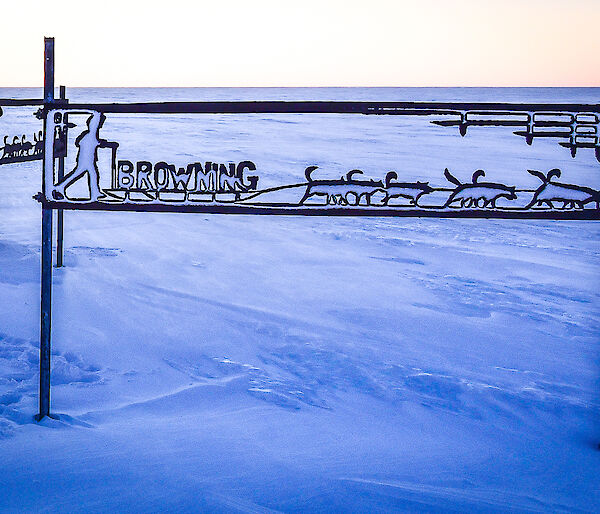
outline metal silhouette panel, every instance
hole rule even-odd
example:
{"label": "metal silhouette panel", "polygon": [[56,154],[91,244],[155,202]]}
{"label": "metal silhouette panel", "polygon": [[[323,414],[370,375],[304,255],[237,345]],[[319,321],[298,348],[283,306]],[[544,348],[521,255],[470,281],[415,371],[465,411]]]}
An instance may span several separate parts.
{"label": "metal silhouette panel", "polygon": [[[0,99],[0,165],[32,161],[43,159],[44,151],[44,138],[42,128],[28,134],[7,134],[2,130],[3,122],[2,116],[6,118],[8,115],[7,109],[3,110],[2,106],[15,108],[41,104],[42,100],[22,100]],[[54,146],[53,153],[55,157],[64,157],[66,154],[67,126],[57,126],[54,133]]]}
{"label": "metal silhouette panel", "polygon": [[513,133],[524,138],[527,144],[531,146],[535,139],[548,138],[559,140],[558,144],[570,150],[572,156],[575,157],[577,150],[586,148],[594,150],[596,158],[600,163],[599,120],[599,114],[592,112],[578,112],[577,106],[571,106],[571,112],[564,111],[560,112],[546,111],[541,112],[489,111],[470,110],[453,112],[446,115],[454,119],[433,120],[435,124],[448,127],[457,126],[462,136],[466,136],[468,127],[501,126],[520,128]]}
{"label": "metal silhouette panel", "polygon": [[[600,219],[600,192],[558,169],[523,169],[509,181],[482,169],[475,169],[466,177],[449,168],[441,169],[435,179],[404,175],[398,170],[383,169],[377,174],[359,169],[349,169],[340,176],[331,176],[327,162],[307,162],[293,171],[297,178],[275,185],[257,160],[244,159],[220,162],[198,158],[184,164],[172,162],[168,157],[154,161],[121,154],[121,142],[105,137],[105,125],[110,124],[111,114],[135,113],[196,114],[229,113],[338,113],[419,116],[437,126],[457,126],[464,137],[469,126],[517,127],[516,135],[523,136],[530,146],[536,138],[554,138],[575,157],[577,149],[592,149],[598,158],[598,105],[486,105],[446,104],[397,104],[354,102],[242,102],[220,103],[203,102],[167,104],[83,104],[46,110],[45,133],[56,135],[45,140],[45,161],[43,191],[37,199],[54,208],[82,209],[225,213],[323,215],[574,219]],[[58,157],[56,140],[69,127],[76,135],[72,141],[65,140],[72,165],[60,179],[54,157]],[[532,177],[540,180],[537,188],[531,188]]]}

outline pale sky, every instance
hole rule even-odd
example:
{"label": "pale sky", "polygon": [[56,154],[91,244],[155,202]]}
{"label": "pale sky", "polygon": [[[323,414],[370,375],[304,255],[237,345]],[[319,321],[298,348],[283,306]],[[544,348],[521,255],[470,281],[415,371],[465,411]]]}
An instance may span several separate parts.
{"label": "pale sky", "polygon": [[600,0],[307,0],[300,1],[252,0],[222,0],[200,1],[182,0],[142,1],[120,0],[0,0],[0,86],[42,86],[43,36],[56,37],[56,83],[70,86],[305,86],[600,86],[599,44]]}

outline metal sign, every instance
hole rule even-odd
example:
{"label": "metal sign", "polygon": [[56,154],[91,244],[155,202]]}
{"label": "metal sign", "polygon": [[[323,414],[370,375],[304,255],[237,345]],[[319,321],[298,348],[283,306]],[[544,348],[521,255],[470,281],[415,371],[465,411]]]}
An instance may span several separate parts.
{"label": "metal sign", "polygon": [[[442,127],[458,127],[460,135],[465,136],[469,127],[509,127],[529,145],[539,138],[554,138],[575,157],[580,149],[593,151],[600,162],[599,124],[600,105],[572,104],[430,103],[416,102],[192,102],[108,104],[69,104],[54,99],[54,38],[46,38],[44,58],[44,100],[40,116],[44,119],[42,191],[35,196],[42,205],[42,253],[40,340],[40,387],[38,420],[50,415],[50,387],[52,252],[53,209],[59,212],[59,235],[62,229],[62,209],[118,210],[328,216],[388,216],[553,219],[600,219],[600,192],[557,169],[541,170],[524,168],[519,176],[521,181],[537,179],[536,188],[527,187],[516,180],[509,182],[482,169],[474,169],[469,177],[462,177],[448,168],[441,170],[435,181],[414,176],[403,176],[398,171],[386,169],[376,176],[367,175],[364,170],[351,168],[338,177],[325,174],[327,163],[310,163],[295,171],[298,179],[264,187],[266,175],[259,162],[248,160],[220,162],[198,158],[182,166],[166,160],[151,162],[120,154],[121,142],[104,137],[104,128],[113,113],[148,114],[338,114],[416,116]],[[9,147],[6,158],[39,158],[40,151],[29,148],[26,139],[7,139]],[[78,133],[73,141],[66,135],[69,128]],[[34,148],[40,143],[39,133],[31,143]],[[62,258],[62,239],[60,235],[58,259]],[[72,164],[65,170],[65,154]]]}
{"label": "metal sign", "polygon": [[[8,135],[2,134],[0,124],[0,165],[40,160],[43,158],[45,144],[42,128],[31,134]],[[53,154],[57,158],[66,156],[67,130],[67,126],[55,130],[54,135],[54,141]],[[0,117],[8,115],[3,111],[2,106],[18,107],[38,105],[43,104],[42,100],[30,100],[0,99]]]}
{"label": "metal sign", "polygon": [[[111,113],[341,113],[416,116],[428,116],[430,122],[442,126],[458,126],[463,137],[470,126],[504,126],[520,128],[515,133],[531,145],[535,138],[555,138],[575,156],[578,149],[594,149],[597,159],[600,153],[597,135],[600,105],[546,104],[525,105],[513,104],[459,104],[336,102],[243,102],[221,103],[202,102],[198,103],[122,104],[80,104],[58,109],[50,108],[45,111],[45,134],[65,134],[68,127],[76,127],[80,133],[68,151],[75,154],[74,167],[63,176],[57,172],[56,145],[47,141],[43,193],[37,198],[51,208],[76,209],[272,214],[385,216],[581,219],[600,219],[600,192],[584,184],[579,184],[558,169],[544,170],[522,169],[522,182],[509,183],[476,168],[469,177],[458,177],[451,169],[440,170],[436,183],[413,176],[401,176],[397,170],[383,170],[379,176],[366,176],[362,169],[350,169],[341,176],[333,177],[325,173],[326,166],[317,163],[295,170],[298,180],[261,188],[264,176],[259,163],[246,160],[231,162],[193,161],[180,166],[168,161],[153,162],[120,157],[119,142],[103,139],[103,129]],[[540,180],[536,188],[522,186],[524,182],[531,182],[531,175]]]}
{"label": "metal sign", "polygon": [[544,112],[518,112],[510,111],[502,112],[467,110],[463,112],[453,112],[455,119],[447,120],[436,120],[432,122],[441,126],[458,126],[461,135],[465,136],[469,126],[494,126],[521,127],[514,134],[524,137],[528,145],[531,145],[536,138],[550,138],[566,140],[558,142],[561,146],[570,149],[571,155],[575,157],[577,150],[585,148],[594,149],[596,158],[600,163],[599,120],[597,106],[581,106],[573,105],[554,112],[548,109]]}
{"label": "metal sign", "polygon": [[33,141],[29,140],[26,135],[18,136],[14,136],[11,141],[8,135],[3,137],[3,145],[0,149],[0,164],[6,164],[41,159],[43,154],[44,145],[43,136],[41,129],[37,134],[33,134]]}

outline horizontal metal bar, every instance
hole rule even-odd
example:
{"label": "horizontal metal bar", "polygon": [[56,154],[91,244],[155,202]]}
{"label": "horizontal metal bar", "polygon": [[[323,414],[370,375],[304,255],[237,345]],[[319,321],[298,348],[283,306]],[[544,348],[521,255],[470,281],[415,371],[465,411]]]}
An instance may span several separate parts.
{"label": "horizontal metal bar", "polygon": [[28,105],[34,106],[43,104],[43,99],[6,99],[0,98],[0,106],[30,106]]}
{"label": "horizontal metal bar", "polygon": [[[462,210],[402,209],[379,208],[321,207],[291,207],[224,205],[176,205],[154,204],[108,204],[99,202],[76,204],[65,202],[46,201],[42,199],[42,203],[46,208],[76,210],[155,212],[168,212],[218,214],[304,216],[391,217],[462,218],[554,220],[600,220],[600,210],[594,209],[587,209],[574,211],[544,210],[486,210],[482,209]],[[40,195],[35,198],[40,200]]]}
{"label": "horizontal metal bar", "polygon": [[492,120],[469,120],[465,121],[455,120],[436,120],[431,123],[445,127],[458,126],[464,125],[469,127],[474,126],[504,126],[513,127],[528,126],[529,122],[525,121],[499,120],[496,121]]}
{"label": "horizontal metal bar", "polygon": [[74,109],[99,111],[105,113],[185,114],[240,114],[263,113],[325,113],[342,114],[346,113],[371,114],[408,115],[451,114],[463,111],[474,110],[501,111],[508,112],[557,111],[578,113],[583,112],[600,113],[600,104],[541,104],[479,103],[429,102],[349,102],[327,101],[302,101],[298,102],[276,101],[238,101],[234,102],[154,102],[132,103],[70,103],[69,108]]}
{"label": "horizontal metal bar", "polygon": [[514,134],[519,136],[537,138],[571,138],[571,132],[566,132],[550,131],[546,132],[540,131],[534,131],[527,132],[529,131],[515,131]]}

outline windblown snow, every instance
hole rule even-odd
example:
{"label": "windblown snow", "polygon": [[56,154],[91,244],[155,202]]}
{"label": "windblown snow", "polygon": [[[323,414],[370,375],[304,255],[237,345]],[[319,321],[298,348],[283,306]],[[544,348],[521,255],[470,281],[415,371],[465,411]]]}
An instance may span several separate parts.
{"label": "windblown snow", "polygon": [[[65,212],[65,267],[54,271],[53,307],[52,408],[59,418],[36,423],[39,319],[40,207],[31,197],[40,190],[41,163],[0,166],[0,512],[336,512],[595,512],[600,504],[600,437],[598,384],[600,309],[600,226],[593,222],[271,217],[187,214]],[[562,179],[598,189],[600,168],[592,152],[581,151],[574,160],[556,141],[535,141],[531,148],[505,128],[473,130],[463,139],[456,129],[431,125],[426,120],[384,117],[222,115],[209,117],[119,117],[108,136],[132,157],[187,162],[195,158],[255,161],[263,188],[271,186],[269,177],[301,177],[306,166],[318,165],[338,176],[356,167],[377,178],[394,169],[401,181],[428,180],[445,184],[444,167],[467,183],[475,169],[483,168],[489,180],[540,186],[525,170],[562,168]],[[73,90],[68,92],[73,101],[119,101],[253,99],[596,101],[599,90],[412,90],[408,89],[282,90]],[[0,135],[35,132],[38,123],[26,110],[5,108],[0,121]],[[4,89],[0,96],[32,96],[37,92]]]}

